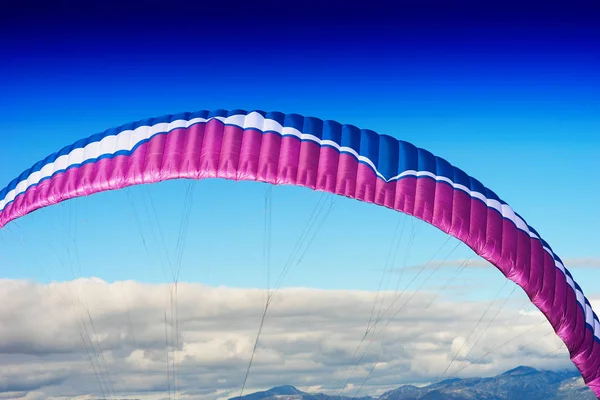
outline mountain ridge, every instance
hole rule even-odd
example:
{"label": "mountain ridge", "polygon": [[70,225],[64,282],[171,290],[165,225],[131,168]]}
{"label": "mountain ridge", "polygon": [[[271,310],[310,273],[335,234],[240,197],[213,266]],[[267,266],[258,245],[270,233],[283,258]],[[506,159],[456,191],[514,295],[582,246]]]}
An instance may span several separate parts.
{"label": "mountain ridge", "polygon": [[284,385],[242,396],[230,398],[229,400],[523,400],[596,400],[595,395],[584,383],[580,375],[575,371],[548,371],[540,370],[527,366],[519,366],[493,377],[481,378],[452,378],[424,386],[402,385],[395,389],[390,390],[377,397],[371,396],[353,397],[304,392],[291,385]]}

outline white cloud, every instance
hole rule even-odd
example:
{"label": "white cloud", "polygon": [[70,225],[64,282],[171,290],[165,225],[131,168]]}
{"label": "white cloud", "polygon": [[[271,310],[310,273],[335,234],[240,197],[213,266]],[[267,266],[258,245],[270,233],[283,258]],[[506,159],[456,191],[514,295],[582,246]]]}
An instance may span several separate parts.
{"label": "white cloud", "polygon": [[594,258],[588,257],[590,258],[575,258],[567,259],[563,260],[565,264],[568,268],[600,268],[600,258]]}
{"label": "white cloud", "polygon": [[[0,280],[0,319],[0,398],[38,399],[65,396],[77,398],[101,394],[100,386],[118,396],[145,399],[168,398],[167,355],[165,340],[165,313],[167,318],[169,376],[175,363],[181,398],[196,399],[226,398],[239,394],[265,302],[264,291],[183,283],[178,285],[177,308],[169,299],[170,285],[151,285],[131,281],[110,283],[97,279],[81,279],[76,281],[43,285],[25,281]],[[374,365],[379,362],[360,394],[374,395],[403,384],[432,381],[439,378],[456,352],[460,352],[449,371],[451,373],[477,359],[477,364],[462,370],[459,376],[495,374],[522,364],[545,368],[563,368],[571,365],[560,346],[560,341],[550,331],[549,324],[509,302],[498,315],[488,330],[486,324],[501,304],[496,304],[475,332],[470,334],[490,302],[454,302],[448,299],[437,299],[425,310],[433,294],[420,291],[385,330],[381,331],[388,320],[384,317],[375,330],[378,334],[368,336],[357,353],[356,348],[364,334],[376,296],[374,292],[288,288],[276,294],[258,346],[245,393],[289,383],[305,390],[316,389],[337,394],[346,381],[355,388],[359,387]],[[171,311],[176,309],[179,340],[172,340]],[[384,311],[393,297],[393,293],[385,293]],[[393,309],[398,309],[412,293],[406,293]],[[516,339],[499,348],[507,340],[520,334]],[[468,345],[460,348],[469,336]],[[343,394],[355,394],[348,389]]]}
{"label": "white cloud", "polygon": [[[423,269],[434,269],[446,267],[465,268],[496,268],[486,260],[481,258],[475,258],[473,259],[462,259],[438,261],[431,261],[425,264],[404,267],[392,270],[395,272],[417,271]],[[562,260],[568,269],[572,270],[583,268],[589,269],[600,268],[600,258],[593,258],[570,258]]]}

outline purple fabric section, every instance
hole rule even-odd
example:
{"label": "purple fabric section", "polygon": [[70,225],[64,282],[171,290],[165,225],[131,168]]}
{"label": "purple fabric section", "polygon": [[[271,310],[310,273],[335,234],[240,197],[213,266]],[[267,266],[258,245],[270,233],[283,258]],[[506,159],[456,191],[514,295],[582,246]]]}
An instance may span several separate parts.
{"label": "purple fabric section", "polygon": [[507,277],[523,288],[537,307],[543,312],[569,349],[571,358],[594,393],[600,398],[600,344],[585,325],[585,316],[563,274],[555,266],[552,257],[542,249],[540,241],[531,238],[482,202],[445,183],[426,178],[406,177],[398,181],[386,182],[378,178],[371,168],[347,154],[340,154],[336,149],[291,137],[228,126],[216,121],[211,121],[206,124],[198,124],[186,129],[178,129],[166,135],[158,135],[136,149],[132,155],[107,158],[59,173],[20,195],[0,213],[0,227],[17,218],[40,208],[71,198],[138,184],[181,178],[199,179],[208,178],[222,178],[236,180],[254,180],[277,184],[291,184],[329,192],[384,206],[412,215],[429,223],[464,242],[479,255],[493,264]]}

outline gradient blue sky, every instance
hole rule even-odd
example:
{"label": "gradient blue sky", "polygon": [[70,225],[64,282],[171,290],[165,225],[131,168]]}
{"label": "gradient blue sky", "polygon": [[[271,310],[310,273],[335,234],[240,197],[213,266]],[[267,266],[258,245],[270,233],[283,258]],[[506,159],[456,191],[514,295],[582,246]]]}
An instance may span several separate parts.
{"label": "gradient blue sky", "polygon": [[[600,34],[597,6],[581,3],[519,5],[509,2],[494,7],[459,1],[452,7],[432,2],[404,2],[394,5],[374,2],[322,3],[315,2],[178,4],[151,1],[140,11],[131,6],[102,3],[91,9],[76,2],[60,1],[32,8],[28,2],[0,6],[3,22],[0,34],[0,115],[2,119],[0,181],[2,186],[39,159],[80,138],[126,122],[169,113],[218,108],[278,110],[332,119],[389,134],[427,149],[467,171],[495,191],[540,232],[562,258],[599,258],[600,214],[598,210],[600,158]],[[52,267],[50,244],[61,246],[67,227],[55,227],[75,208],[78,244],[86,268],[81,275],[95,275],[107,279],[165,280],[159,271],[150,272],[126,193],[105,193],[50,210],[21,219],[26,238],[20,245],[13,229],[2,234],[0,276],[14,278],[69,279],[70,271]],[[215,181],[198,183],[181,279],[243,286],[265,284],[261,269],[264,185]],[[304,285],[343,288],[374,286],[386,257],[398,215],[373,206],[341,199],[300,269],[292,272],[291,282]],[[281,267],[319,195],[300,188],[278,188],[273,193],[273,270]],[[160,206],[161,222],[174,250],[185,185],[177,181],[150,188]],[[427,260],[445,239],[437,230],[422,225],[410,261],[414,264]],[[598,293],[598,274],[590,268],[574,271],[586,293]],[[462,258],[470,253],[463,247],[452,258]],[[134,198],[143,199],[144,190],[134,189]]]}

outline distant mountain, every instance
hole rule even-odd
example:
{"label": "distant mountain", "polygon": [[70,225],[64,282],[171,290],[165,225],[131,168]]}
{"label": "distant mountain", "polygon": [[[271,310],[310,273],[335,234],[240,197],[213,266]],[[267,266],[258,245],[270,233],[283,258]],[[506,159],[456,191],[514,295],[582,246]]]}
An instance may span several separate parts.
{"label": "distant mountain", "polygon": [[[257,392],[248,395],[242,396],[241,400],[321,400],[345,400],[350,398],[346,396],[333,396],[320,393],[309,393],[303,392],[292,386],[287,385],[283,386],[275,387],[266,391]],[[368,396],[363,396],[365,397],[351,398],[354,400],[376,400],[372,397]],[[235,397],[228,400],[239,400],[239,397]]]}
{"label": "distant mountain", "polygon": [[[385,393],[378,398],[367,396],[359,398],[352,398],[344,396],[331,396],[320,393],[304,393],[293,386],[280,386],[272,389],[243,396],[241,400],[389,400],[535,400],[596,400],[595,396],[585,385],[582,378],[575,372],[562,372],[542,371],[526,366],[521,366],[494,377],[484,378],[449,379],[423,387],[411,385],[405,385]],[[236,397],[229,400],[237,400],[240,398]]]}
{"label": "distant mountain", "polygon": [[580,377],[573,372],[563,372],[539,371],[533,368],[521,366],[497,376],[488,378],[475,378],[447,380],[431,385],[419,388],[406,386],[390,391],[382,395],[378,400],[514,400],[526,399],[531,400],[564,400],[568,399],[579,400],[596,400],[595,396],[585,385]]}

